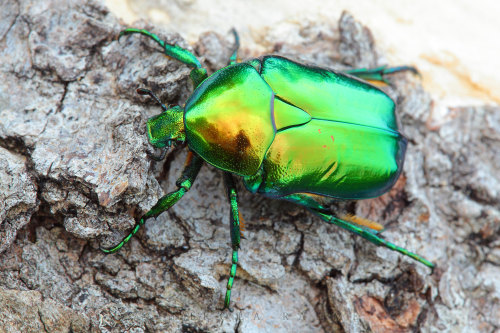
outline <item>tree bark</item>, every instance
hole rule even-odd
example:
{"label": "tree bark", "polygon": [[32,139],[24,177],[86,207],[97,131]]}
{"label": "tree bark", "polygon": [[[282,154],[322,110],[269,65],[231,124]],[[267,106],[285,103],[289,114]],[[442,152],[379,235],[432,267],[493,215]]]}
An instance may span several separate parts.
{"label": "tree bark", "polygon": [[[456,108],[440,125],[431,123],[432,101],[419,83],[419,77],[404,72],[390,77],[391,85],[383,88],[395,101],[409,145],[403,174],[393,189],[377,199],[339,203],[335,207],[384,224],[384,237],[438,264],[434,272],[410,259],[370,243],[318,220],[304,209],[287,202],[269,200],[247,193],[239,183],[240,208],[245,226],[238,271],[232,295],[233,312],[221,311],[230,265],[229,210],[218,169],[205,165],[189,193],[171,210],[148,222],[136,236],[115,255],[105,255],[98,249],[116,243],[163,194],[173,189],[187,150],[172,150],[164,162],[153,162],[147,155],[153,151],[145,136],[145,119],[162,111],[154,102],[135,93],[137,86],[152,89],[164,103],[182,105],[192,92],[188,67],[164,56],[156,44],[139,36],[116,37],[124,27],[99,2],[51,0],[34,4],[28,0],[0,1],[0,267],[0,330],[14,332],[161,332],[242,332],[267,331],[368,332],[459,331],[492,332],[500,328],[500,222],[500,106]],[[384,64],[370,31],[347,13],[325,35],[314,23],[300,28],[302,38],[296,43],[276,40],[268,52],[338,70]],[[223,36],[207,31],[192,48],[178,35],[166,34],[157,28],[139,23],[167,41],[195,51],[210,72],[225,66],[232,51],[231,35]]]}

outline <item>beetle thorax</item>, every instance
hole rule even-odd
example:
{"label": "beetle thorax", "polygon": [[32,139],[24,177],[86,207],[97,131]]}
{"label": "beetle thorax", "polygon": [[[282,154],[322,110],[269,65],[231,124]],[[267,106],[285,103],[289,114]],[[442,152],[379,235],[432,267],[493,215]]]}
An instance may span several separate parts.
{"label": "beetle thorax", "polygon": [[261,77],[255,68],[251,65],[242,63],[229,66],[215,73],[200,85],[186,103],[185,112],[186,139],[190,148],[206,161],[220,169],[244,176],[253,175],[257,172],[275,135],[272,118],[273,93],[270,87]]}

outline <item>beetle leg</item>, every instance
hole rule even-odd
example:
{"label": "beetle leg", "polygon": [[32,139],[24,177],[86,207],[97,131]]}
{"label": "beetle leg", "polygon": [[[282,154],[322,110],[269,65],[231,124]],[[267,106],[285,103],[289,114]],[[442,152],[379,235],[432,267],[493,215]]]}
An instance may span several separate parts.
{"label": "beetle leg", "polygon": [[240,246],[240,224],[238,206],[238,198],[235,185],[234,180],[231,174],[225,171],[224,176],[224,180],[227,192],[228,199],[231,207],[230,212],[230,231],[232,247],[232,262],[229,276],[224,304],[224,308],[227,308],[231,311],[229,307],[231,294],[231,291],[235,277],[238,264],[238,250]]}
{"label": "beetle leg", "polygon": [[235,28],[232,28],[231,31],[233,33],[235,41],[234,49],[232,54],[229,60],[229,65],[232,65],[236,63],[237,61],[237,53],[239,49],[240,44],[239,41],[239,36]]}
{"label": "beetle leg", "polygon": [[411,66],[401,66],[393,67],[381,66],[376,68],[370,69],[363,68],[344,71],[344,73],[350,74],[364,80],[379,81],[384,83],[389,84],[389,83],[384,76],[399,72],[405,71],[409,71],[417,75],[420,75],[416,68]]}
{"label": "beetle leg", "polygon": [[182,48],[177,45],[171,45],[167,43],[162,40],[155,34],[143,29],[129,28],[120,32],[118,39],[124,35],[135,34],[135,33],[144,35],[152,39],[159,45],[163,48],[165,54],[193,68],[190,74],[192,80],[195,88],[207,77],[207,71],[201,65],[198,59],[190,52]]}
{"label": "beetle leg", "polygon": [[[327,207],[335,200],[333,198],[315,194],[307,193],[295,193],[282,197],[281,199],[297,203],[308,208],[312,210],[316,213],[317,211],[325,213],[330,213],[330,211]],[[340,217],[349,223],[354,224],[367,231],[371,233],[376,234],[383,231],[383,226],[376,222],[366,219],[350,214],[345,214]]]}
{"label": "beetle leg", "polygon": [[379,237],[378,233],[383,230],[383,226],[375,222],[367,220],[348,214],[344,216],[345,220],[335,217],[326,206],[328,198],[323,196],[306,193],[297,193],[283,197],[283,199],[300,204],[306,207],[315,214],[328,223],[334,224],[342,228],[352,232],[379,246],[383,246],[392,250],[399,252],[416,260],[433,269],[435,265],[422,257]]}
{"label": "beetle leg", "polygon": [[146,220],[152,217],[157,217],[158,215],[172,207],[191,187],[195,180],[203,163],[202,158],[190,152],[188,155],[184,169],[181,175],[176,182],[177,190],[169,193],[162,197],[158,201],[136,224],[130,233],[119,243],[113,247],[108,249],[100,249],[105,253],[113,253],[117,251],[131,239],[135,235]]}
{"label": "beetle leg", "polygon": [[364,238],[369,241],[378,246],[383,246],[390,249],[401,253],[416,260],[433,269],[435,265],[422,257],[405,249],[394,244],[381,238],[375,234],[366,230],[361,227],[335,217],[331,214],[325,213],[311,208],[311,211],[327,222],[338,226],[354,233]]}
{"label": "beetle leg", "polygon": [[372,233],[376,234],[383,231],[384,227],[380,224],[374,221],[351,214],[347,214],[341,215],[340,218],[352,224],[354,224]]}

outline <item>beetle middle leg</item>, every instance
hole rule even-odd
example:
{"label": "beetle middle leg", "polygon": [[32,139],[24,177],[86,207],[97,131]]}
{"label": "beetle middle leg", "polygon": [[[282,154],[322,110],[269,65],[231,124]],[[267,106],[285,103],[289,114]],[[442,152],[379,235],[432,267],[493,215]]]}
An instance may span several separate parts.
{"label": "beetle middle leg", "polygon": [[178,189],[167,194],[158,200],[158,201],[136,224],[130,233],[119,243],[113,247],[108,249],[100,249],[105,253],[113,253],[117,251],[131,239],[145,222],[148,219],[159,215],[170,208],[181,199],[184,194],[190,189],[196,178],[203,164],[203,159],[193,153],[189,152],[184,169],[181,175],[176,182]]}
{"label": "beetle middle leg", "polygon": [[235,28],[232,28],[231,31],[233,33],[235,41],[234,49],[232,54],[230,57],[229,61],[229,65],[233,65],[233,64],[237,63],[237,53],[239,49],[240,45],[239,40],[239,36]]}
{"label": "beetle middle leg", "polygon": [[238,252],[240,245],[241,234],[240,229],[240,220],[238,208],[238,198],[235,185],[234,180],[231,174],[225,171],[224,176],[224,180],[228,198],[230,205],[230,232],[232,247],[232,257],[231,255],[232,262],[229,276],[224,304],[224,308],[231,310],[229,307],[232,287],[235,277],[238,264]]}
{"label": "beetle middle leg", "polygon": [[384,83],[389,84],[387,80],[383,76],[405,71],[409,71],[415,74],[419,75],[419,73],[415,67],[411,66],[399,66],[393,67],[381,66],[376,68],[371,69],[363,68],[355,69],[344,71],[344,73],[352,75],[364,80],[379,81]]}

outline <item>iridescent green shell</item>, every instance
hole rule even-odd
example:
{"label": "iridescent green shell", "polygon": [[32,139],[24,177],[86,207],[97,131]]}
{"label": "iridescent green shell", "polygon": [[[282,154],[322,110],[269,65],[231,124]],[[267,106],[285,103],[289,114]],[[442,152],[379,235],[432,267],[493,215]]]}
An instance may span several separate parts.
{"label": "iridescent green shell", "polygon": [[305,111],[312,117],[310,122],[279,131],[268,151],[258,174],[244,179],[248,190],[272,197],[280,197],[295,193],[311,193],[345,199],[359,199],[379,196],[386,191],[395,183],[402,169],[406,147],[406,140],[397,130],[394,102],[381,90],[365,82],[346,75],[323,69],[304,65],[277,56],[269,56],[262,59],[260,71],[262,77],[272,88],[276,96]]}
{"label": "iridescent green shell", "polygon": [[394,110],[395,104],[384,92],[369,84],[349,76],[324,69],[300,64],[281,57],[269,56],[221,69],[202,83],[187,102],[185,109],[186,138],[190,148],[211,164],[221,169],[242,175],[248,190],[272,197],[281,197],[296,193],[309,193],[345,199],[358,199],[378,196],[390,188],[401,172],[407,140],[398,132]]}
{"label": "iridescent green shell", "polygon": [[221,69],[200,84],[186,103],[184,119],[187,140],[189,147],[209,163],[224,170],[246,176],[256,174],[265,156],[266,152],[274,139],[275,133],[270,110],[273,91],[261,77],[254,67],[244,63],[240,63]]}

